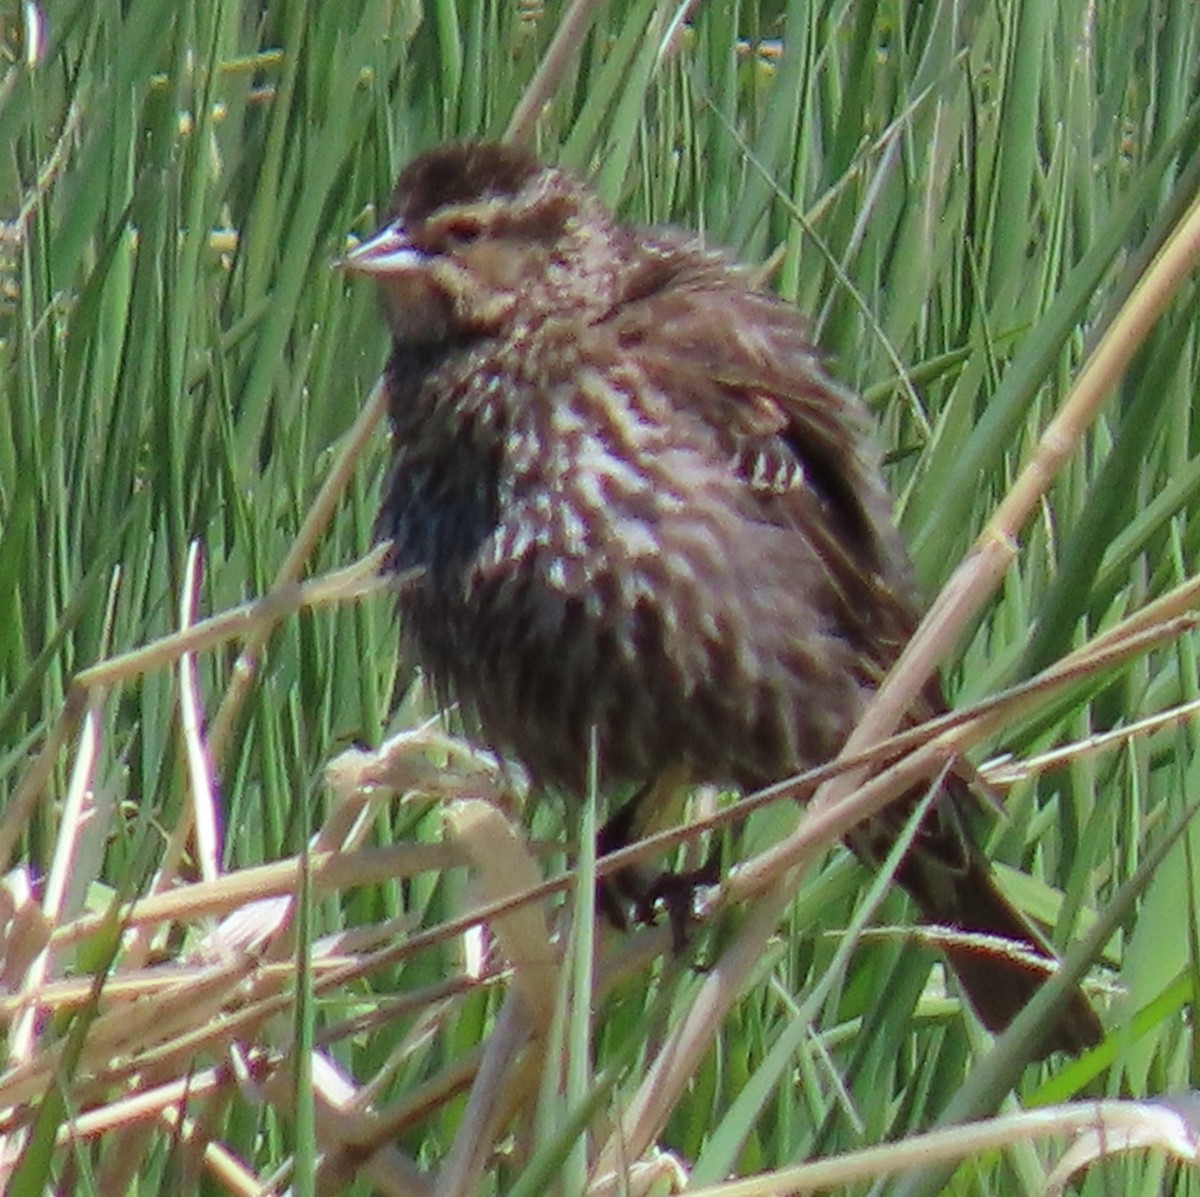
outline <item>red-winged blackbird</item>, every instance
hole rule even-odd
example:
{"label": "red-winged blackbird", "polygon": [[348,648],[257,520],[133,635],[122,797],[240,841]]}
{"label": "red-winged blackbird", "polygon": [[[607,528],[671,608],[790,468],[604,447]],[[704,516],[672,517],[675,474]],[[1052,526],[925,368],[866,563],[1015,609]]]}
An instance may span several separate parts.
{"label": "red-winged blackbird", "polygon": [[[745,272],[682,231],[637,229],[617,222],[585,185],[513,147],[462,143],[429,151],[402,171],[382,231],[349,255],[348,266],[377,278],[394,342],[388,373],[394,461],[376,531],[392,541],[390,567],[421,572],[398,599],[406,649],[489,743],[520,758],[536,781],[576,795],[584,789],[594,735],[602,785],[645,784],[667,775],[754,790],[830,759],[915,626],[915,596],[860,400],[830,379],[796,309],[755,287]],[[1000,894],[960,818],[966,786],[951,781],[899,873],[927,921],[1043,946],[1039,936]],[[956,946],[949,958],[986,1026],[1001,1029],[1024,1006],[1044,975],[1004,957]],[[1046,1047],[1077,1050],[1096,1041],[1101,1028],[1081,994],[1046,1036]],[[918,796],[869,823],[850,843],[864,859],[879,860]],[[941,694],[931,686],[927,705],[940,709]]]}

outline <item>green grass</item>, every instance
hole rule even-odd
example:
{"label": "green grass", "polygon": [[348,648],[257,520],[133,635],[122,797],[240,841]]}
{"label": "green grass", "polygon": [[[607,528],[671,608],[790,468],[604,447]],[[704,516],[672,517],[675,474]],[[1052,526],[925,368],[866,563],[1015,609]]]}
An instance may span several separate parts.
{"label": "green grass", "polygon": [[[487,764],[438,739],[410,746],[401,801],[374,800],[354,837],[338,822],[362,803],[324,778],[331,759],[433,713],[398,654],[387,594],[325,602],[269,622],[244,703],[218,718],[246,628],[197,652],[193,682],[167,652],[108,669],[84,714],[74,676],[270,591],[365,402],[387,349],[373,294],[332,267],[350,237],[371,230],[398,167],[419,149],[456,135],[503,135],[551,46],[563,9],[442,0],[423,9],[371,0],[339,4],[64,0],[44,7],[44,41],[29,43],[16,2],[0,12],[0,595],[0,873],[0,1009],[9,1052],[0,1076],[0,1164],[9,1192],[240,1192],[273,1179],[302,1191],[430,1193],[438,1176],[484,1174],[476,1192],[577,1192],[671,1033],[693,1023],[708,979],[665,954],[666,933],[608,937],[588,1001],[590,930],[558,962],[526,924],[500,934],[518,974],[465,975],[461,940],[439,928],[498,894],[478,889],[471,834],[444,827],[446,791],[496,788]],[[1035,452],[1039,436],[1200,186],[1200,11],[1188,2],[706,3],[680,14],[651,0],[616,0],[597,10],[533,115],[539,151],[586,174],[630,220],[683,223],[773,269],[773,285],[807,311],[835,370],[870,397],[918,577],[932,600]],[[984,1036],[927,978],[936,954],[911,945],[909,907],[836,856],[809,869],[768,947],[734,972],[740,995],[683,1057],[684,1080],[644,1129],[706,1182],[899,1139],[934,1125],[986,1069]],[[1013,890],[1068,946],[1130,880],[1139,896],[1092,978],[1121,985],[1097,998],[1115,1040],[1096,1061],[1033,1067],[993,1085],[982,1106],[1190,1090],[1198,1052],[1185,1013],[1199,985],[1195,827],[1148,877],[1138,872],[1199,792],[1195,726],[1186,717],[1048,765],[1004,793],[1010,817],[982,829]],[[964,705],[1033,676],[1190,577],[1200,544],[1197,293],[1186,280],[1020,531],[1020,550],[944,665],[949,692]],[[1192,628],[1174,625],[1157,645],[1005,722],[979,750],[1031,757],[1197,699],[1200,685]],[[366,554],[386,451],[378,432],[360,455],[301,572],[317,577]],[[1037,1193],[1042,1167],[1029,1145],[985,1151],[923,1191]],[[1151,1151],[1095,1165],[1082,1192],[1194,1192],[1192,1175]],[[526,807],[538,875],[559,876],[579,817],[531,799]],[[526,1045],[508,995],[532,978],[555,996],[544,1042]],[[212,876],[211,889],[142,903],[122,939],[112,926],[181,851],[177,882]],[[764,907],[733,902],[695,945],[712,962],[731,946]],[[752,857],[795,818],[791,805],[755,816],[738,851]],[[251,906],[240,934],[215,920],[267,893],[297,893],[298,909]],[[317,835],[306,881],[251,871],[299,853]],[[853,945],[841,933],[875,897],[884,928]],[[220,810],[217,849],[186,835],[194,811]],[[331,1066],[365,1105],[334,1109]],[[185,716],[190,697],[214,733],[207,747]],[[500,1096],[468,1095],[481,1061]],[[162,1097],[149,1117],[127,1103],[142,1093]],[[36,956],[55,932],[42,993]]]}

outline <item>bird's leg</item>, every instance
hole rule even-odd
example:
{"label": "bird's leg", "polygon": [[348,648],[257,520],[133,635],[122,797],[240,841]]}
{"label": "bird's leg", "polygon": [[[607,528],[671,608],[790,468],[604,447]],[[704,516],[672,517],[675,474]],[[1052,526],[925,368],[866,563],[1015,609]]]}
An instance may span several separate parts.
{"label": "bird's leg", "polygon": [[719,843],[714,843],[702,865],[695,869],[678,872],[664,871],[656,876],[635,905],[635,917],[639,923],[652,924],[655,920],[656,905],[660,902],[666,910],[672,931],[673,947],[678,954],[686,948],[690,925],[694,918],[696,889],[718,884],[721,874],[721,851]]}
{"label": "bird's leg", "polygon": [[[625,868],[599,882],[598,902],[611,923],[622,930],[628,926],[630,906],[634,922],[647,925],[656,922],[656,908],[661,901],[672,927],[674,945],[679,952],[686,946],[689,925],[693,916],[695,889],[717,883],[720,876],[721,850],[715,843],[700,868],[683,872],[661,871],[655,874],[639,864]],[[600,856],[617,850],[679,821],[688,787],[689,773],[684,765],[666,771],[640,789],[604,825],[598,835],[597,851]]]}

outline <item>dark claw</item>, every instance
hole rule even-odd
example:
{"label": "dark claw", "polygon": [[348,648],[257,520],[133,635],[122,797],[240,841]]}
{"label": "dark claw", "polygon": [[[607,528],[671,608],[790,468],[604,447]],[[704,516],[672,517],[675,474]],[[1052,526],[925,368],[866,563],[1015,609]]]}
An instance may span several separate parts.
{"label": "dark claw", "polygon": [[690,926],[695,920],[695,895],[697,890],[718,884],[721,874],[721,855],[719,847],[714,845],[703,865],[688,872],[661,872],[646,889],[635,905],[635,920],[641,924],[652,925],[656,920],[656,907],[660,902],[666,911],[671,926],[673,948],[676,954],[682,954],[688,944]]}

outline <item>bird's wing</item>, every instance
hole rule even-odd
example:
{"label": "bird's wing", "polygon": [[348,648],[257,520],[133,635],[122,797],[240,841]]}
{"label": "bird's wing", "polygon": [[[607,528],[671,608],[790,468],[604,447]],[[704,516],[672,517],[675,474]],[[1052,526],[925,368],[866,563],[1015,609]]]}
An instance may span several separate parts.
{"label": "bird's wing", "polygon": [[626,303],[613,320],[611,330],[654,387],[674,401],[680,418],[697,422],[743,483],[755,518],[796,530],[807,538],[823,561],[831,598],[846,634],[862,646],[871,676],[886,671],[915,627],[915,606],[907,559],[891,520],[890,505],[873,450],[868,415],[859,398],[829,378],[794,309],[721,273],[699,273],[695,280],[678,279],[643,302]]}

